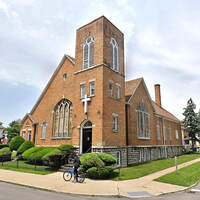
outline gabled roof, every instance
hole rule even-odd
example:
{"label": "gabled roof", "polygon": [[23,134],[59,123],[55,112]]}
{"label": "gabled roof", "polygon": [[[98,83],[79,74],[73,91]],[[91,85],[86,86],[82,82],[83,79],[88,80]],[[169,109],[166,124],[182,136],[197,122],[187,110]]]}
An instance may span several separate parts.
{"label": "gabled roof", "polygon": [[30,113],[31,114],[33,113],[37,106],[40,102],[46,92],[54,78],[57,74],[60,69],[67,58],[74,66],[75,62],[75,59],[68,55],[64,55],[61,61],[53,74],[46,86],[38,99],[36,103],[33,107]]}
{"label": "gabled roof", "polygon": [[29,118],[31,120],[32,124],[37,124],[37,122],[34,118],[30,113],[27,113],[24,117],[21,122],[22,125],[26,119]]}
{"label": "gabled roof", "polygon": [[134,93],[136,89],[139,85],[143,78],[140,78],[136,79],[128,81],[125,82],[125,96],[130,96],[131,97],[133,93]]}
{"label": "gabled roof", "polygon": [[130,101],[134,95],[137,89],[142,82],[143,85],[145,90],[150,102],[152,106],[153,111],[155,112],[154,106],[153,105],[152,100],[149,93],[146,85],[143,78],[137,78],[139,79],[135,79],[130,81],[125,82],[125,98],[128,103],[130,103]]}
{"label": "gabled roof", "polygon": [[163,108],[161,107],[153,101],[152,100],[155,110],[156,110],[156,114],[161,115],[159,116],[163,116],[169,119],[171,119],[175,121],[179,122],[181,121],[172,114]]}
{"label": "gabled roof", "polygon": [[143,82],[144,87],[146,91],[155,113],[156,114],[166,118],[174,121],[179,122],[179,119],[177,118],[172,114],[163,108],[158,105],[153,101],[152,100],[150,96],[147,88],[143,78],[140,78],[136,79],[125,82],[125,98],[127,103],[128,101],[128,104],[135,93],[141,82],[142,84]]}

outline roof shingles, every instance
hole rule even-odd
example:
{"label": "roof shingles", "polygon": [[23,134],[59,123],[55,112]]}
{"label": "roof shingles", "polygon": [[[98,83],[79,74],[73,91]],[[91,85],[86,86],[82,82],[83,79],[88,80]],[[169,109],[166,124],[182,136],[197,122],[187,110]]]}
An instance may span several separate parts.
{"label": "roof shingles", "polygon": [[[125,93],[126,101],[127,103],[135,91],[138,87],[140,83],[143,79],[144,78],[140,78],[136,79],[125,82]],[[177,121],[181,121],[172,114],[163,108],[158,105],[153,101],[152,102],[152,103],[156,113],[157,114],[159,115],[167,118],[170,119]]]}

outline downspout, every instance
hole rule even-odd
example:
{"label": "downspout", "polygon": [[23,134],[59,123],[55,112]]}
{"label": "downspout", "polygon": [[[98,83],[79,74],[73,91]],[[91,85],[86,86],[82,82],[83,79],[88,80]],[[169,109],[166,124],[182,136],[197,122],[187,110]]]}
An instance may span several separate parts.
{"label": "downspout", "polygon": [[127,155],[126,153],[127,157],[127,167],[129,163],[128,160],[128,143],[129,145],[128,140],[128,129],[129,125],[128,127],[129,123],[128,124],[129,116],[129,106],[130,104],[129,103],[125,103],[125,110],[126,116],[125,114],[126,127],[125,132],[126,130],[126,145]]}
{"label": "downspout", "polygon": [[162,130],[163,134],[163,142],[165,153],[165,158],[167,158],[167,154],[166,143],[166,127],[165,129],[165,133],[164,130],[164,118],[162,118],[162,126],[163,132]]}

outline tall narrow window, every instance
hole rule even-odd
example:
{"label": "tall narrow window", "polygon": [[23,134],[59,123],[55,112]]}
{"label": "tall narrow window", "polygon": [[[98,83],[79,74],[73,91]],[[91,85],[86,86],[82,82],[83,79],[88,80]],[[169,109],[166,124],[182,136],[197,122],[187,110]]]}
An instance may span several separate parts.
{"label": "tall narrow window", "polygon": [[111,38],[110,45],[110,65],[113,70],[118,71],[119,71],[118,60],[118,45],[115,39],[113,38]]}
{"label": "tall narrow window", "polygon": [[113,132],[117,132],[118,130],[118,115],[117,114],[113,114]]}
{"label": "tall narrow window", "polygon": [[113,82],[110,81],[109,84],[109,96],[112,97],[113,97]]}
{"label": "tall narrow window", "polygon": [[118,84],[116,84],[116,89],[117,95],[117,99],[120,99],[120,85]]}
{"label": "tall narrow window", "polygon": [[172,130],[170,126],[169,128],[169,136],[171,142],[172,140]]}
{"label": "tall narrow window", "polygon": [[26,131],[22,131],[22,136],[25,140],[26,135]]}
{"label": "tall narrow window", "polygon": [[83,46],[83,69],[87,69],[88,67],[92,67],[94,64],[94,38],[90,36],[90,37],[87,38]]}
{"label": "tall narrow window", "polygon": [[31,130],[28,130],[28,140],[31,141]]}
{"label": "tall narrow window", "polygon": [[90,83],[90,96],[94,96],[95,94],[95,83],[96,82],[92,81]]}
{"label": "tall narrow window", "polygon": [[71,136],[71,128],[72,110],[72,104],[69,100],[65,99],[63,99],[55,106],[54,113],[53,130],[53,138],[63,138]]}
{"label": "tall narrow window", "polygon": [[179,139],[179,134],[177,129],[175,133],[176,133],[176,139]]}
{"label": "tall narrow window", "polygon": [[160,140],[160,126],[158,122],[156,126],[157,132],[157,139]]}
{"label": "tall narrow window", "polygon": [[163,129],[163,133],[164,141],[166,141],[166,128],[164,124]]}
{"label": "tall narrow window", "polygon": [[47,123],[45,121],[42,125],[42,139],[45,139],[46,137],[46,129]]}
{"label": "tall narrow window", "polygon": [[84,98],[85,94],[85,84],[81,84],[80,87],[80,97],[81,99]]}
{"label": "tall narrow window", "polygon": [[148,112],[144,103],[143,102],[139,104],[136,111],[137,113],[137,126],[138,138],[141,139],[148,139],[150,138],[149,129],[149,116],[150,116]]}

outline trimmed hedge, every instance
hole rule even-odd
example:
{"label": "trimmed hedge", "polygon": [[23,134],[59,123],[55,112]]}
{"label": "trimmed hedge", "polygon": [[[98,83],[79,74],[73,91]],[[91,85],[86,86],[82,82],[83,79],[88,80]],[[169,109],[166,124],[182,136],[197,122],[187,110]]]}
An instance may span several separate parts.
{"label": "trimmed hedge", "polygon": [[15,136],[14,139],[13,137],[9,144],[10,149],[11,151],[16,150],[18,149],[21,144],[25,141],[23,137],[19,136]]}
{"label": "trimmed hedge", "polygon": [[33,155],[34,153],[43,149],[45,148],[43,147],[33,147],[25,151],[22,155],[22,156],[25,160],[29,160],[28,159],[32,153]]}
{"label": "trimmed hedge", "polygon": [[83,171],[87,171],[90,168],[95,167],[99,168],[104,167],[104,163],[97,155],[97,154],[92,153],[88,153],[83,155],[80,157],[81,164],[81,167]]}
{"label": "trimmed hedge", "polygon": [[0,149],[0,161],[10,161],[11,159],[11,152],[9,147],[5,147],[5,148]]}
{"label": "trimmed hedge", "polygon": [[75,148],[75,147],[71,145],[70,145],[65,144],[61,145],[57,148],[65,154],[68,154],[72,152]]}
{"label": "trimmed hedge", "polygon": [[17,151],[18,154],[22,154],[23,153],[27,150],[33,147],[34,147],[34,143],[31,141],[25,141],[25,142],[21,144]]}
{"label": "trimmed hedge", "polygon": [[11,154],[10,148],[9,147],[5,147],[5,148],[0,149],[0,156],[8,155]]}
{"label": "trimmed hedge", "polygon": [[99,153],[97,156],[104,162],[106,166],[113,165],[117,163],[117,159],[113,156],[109,154],[103,153]]}
{"label": "trimmed hedge", "polygon": [[29,152],[23,156],[23,153],[22,155],[25,159],[31,163],[35,163],[42,164],[42,157],[48,153],[55,149],[55,147],[33,147],[24,152],[25,153],[30,150],[31,150],[31,153]]}
{"label": "trimmed hedge", "polygon": [[49,166],[53,168],[59,168],[63,163],[64,165],[63,160],[63,155],[62,151],[56,148],[56,149],[53,150],[42,157],[42,160],[44,164]]}
{"label": "trimmed hedge", "polygon": [[86,171],[86,175],[88,178],[99,179],[106,179],[111,177],[115,175],[114,174],[115,167],[111,166],[107,166],[100,168],[94,167],[90,168]]}
{"label": "trimmed hedge", "polygon": [[9,145],[7,144],[0,144],[0,149],[7,147],[9,147]]}

